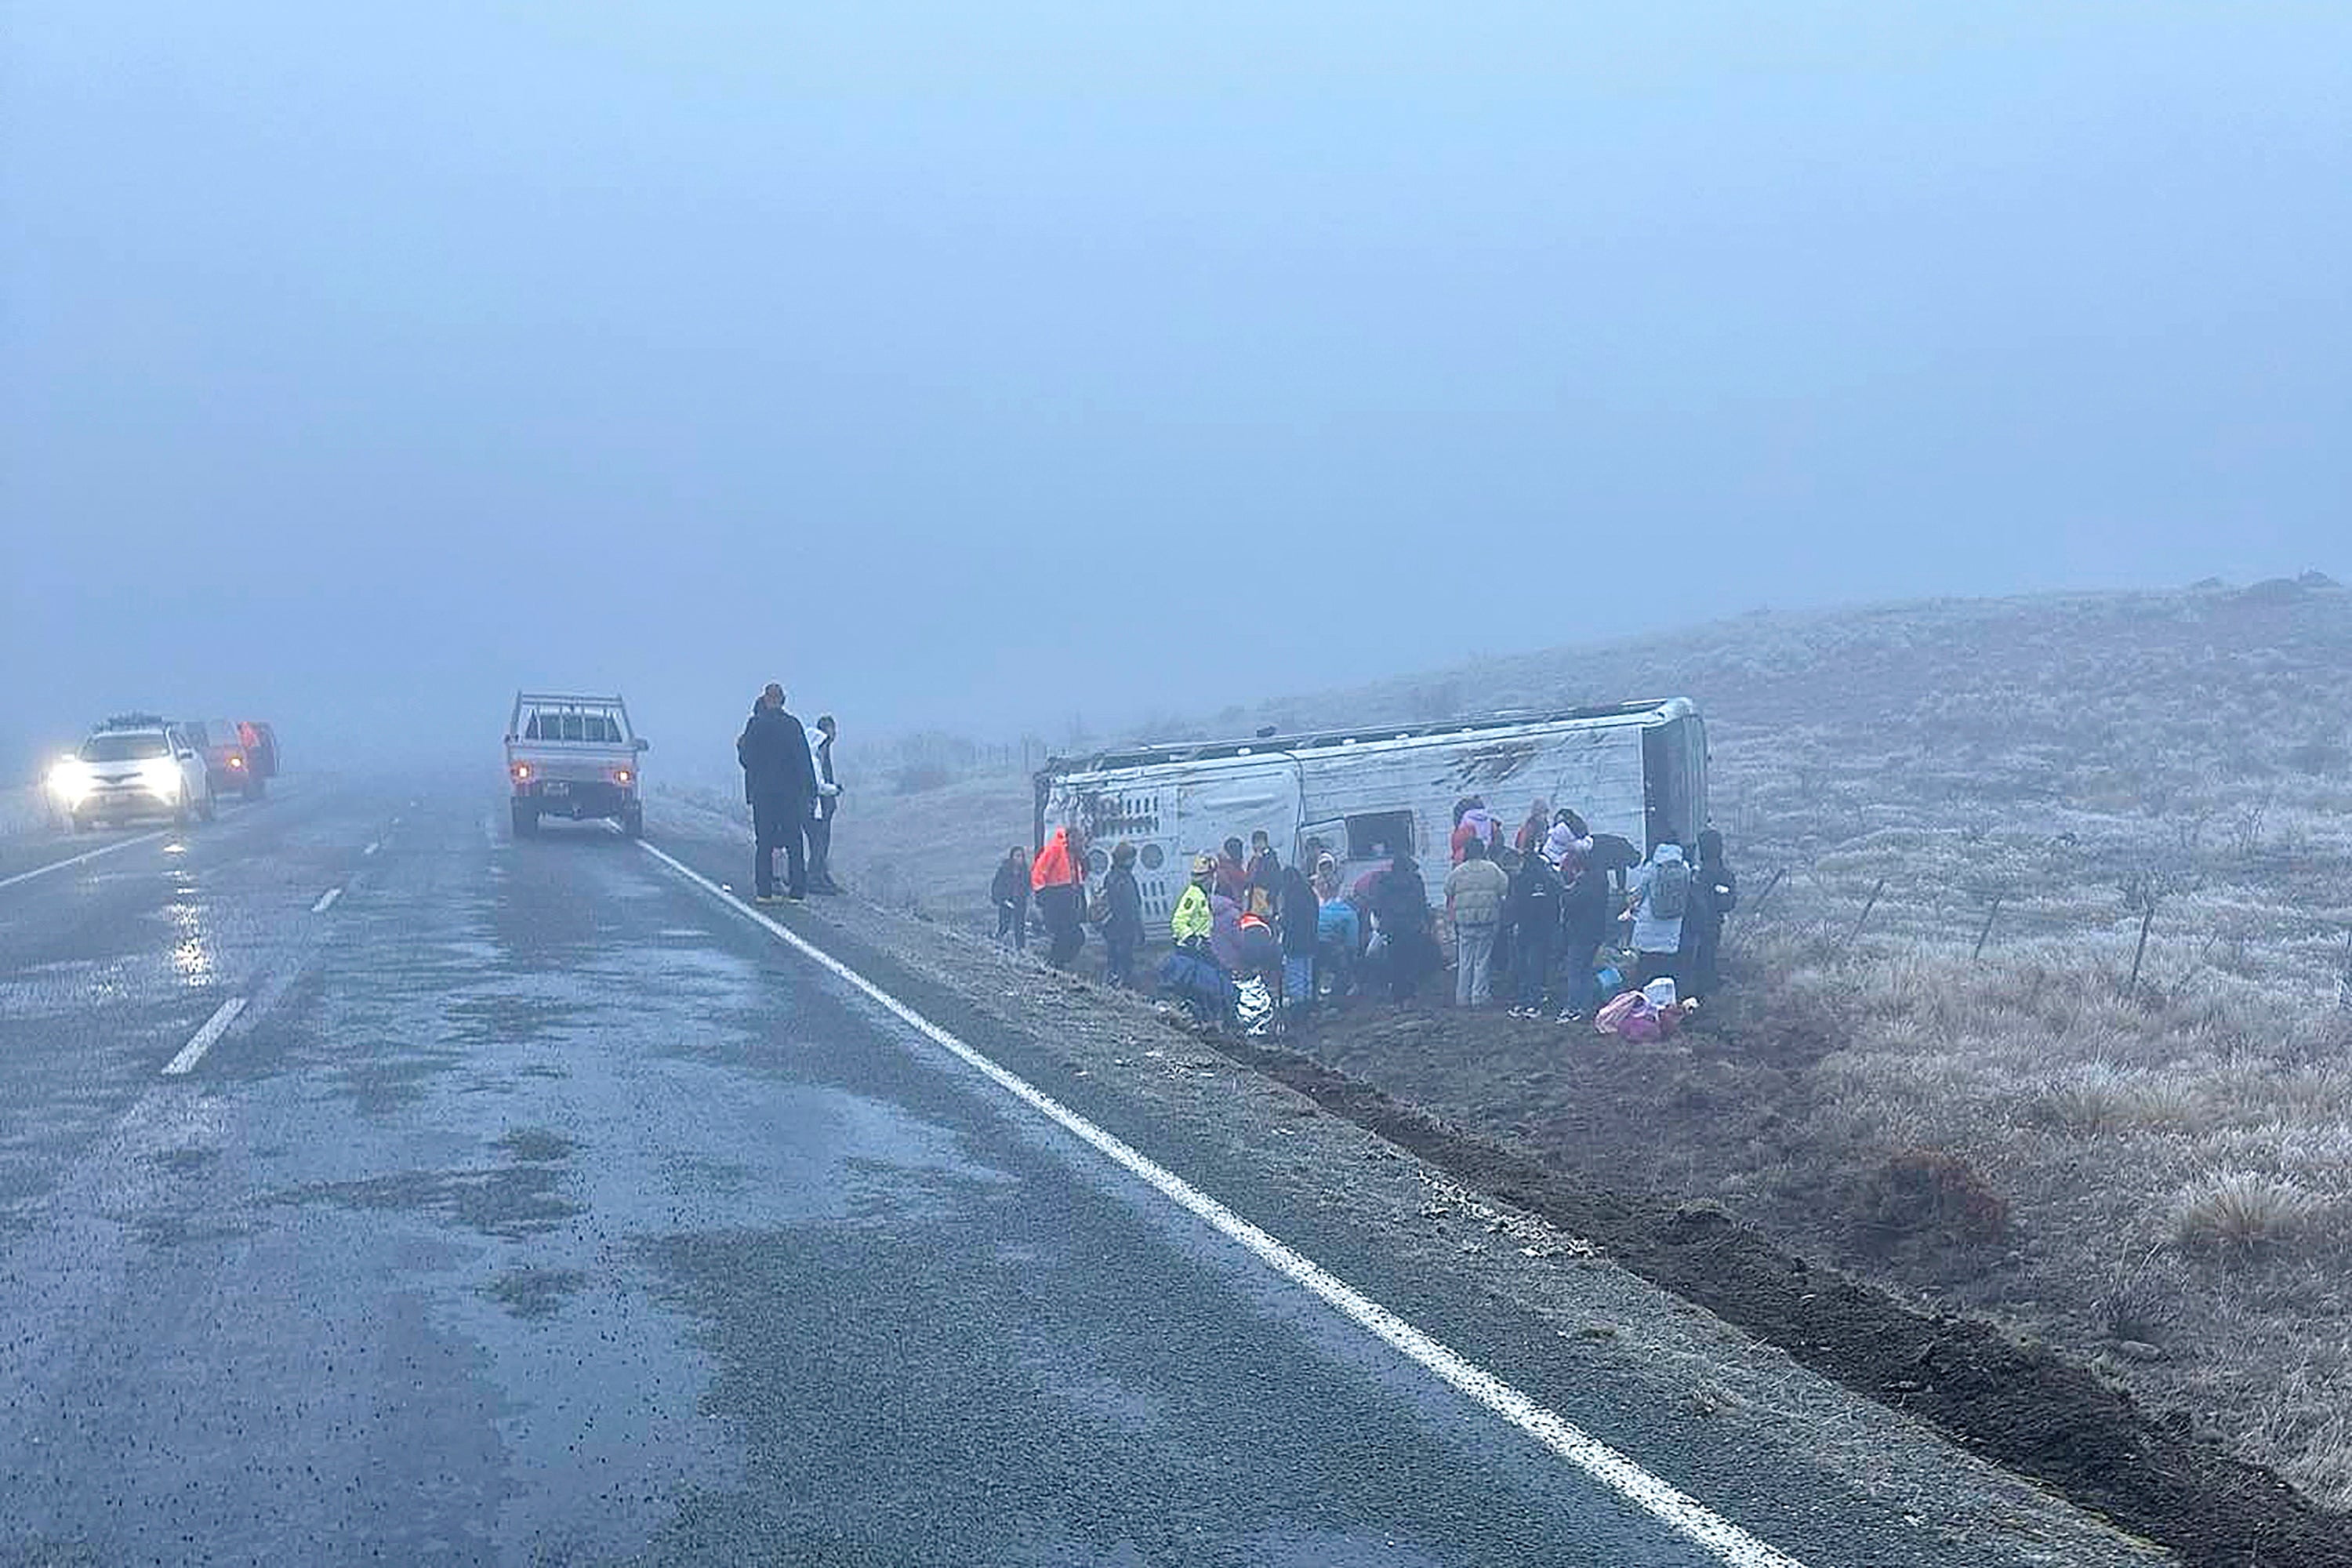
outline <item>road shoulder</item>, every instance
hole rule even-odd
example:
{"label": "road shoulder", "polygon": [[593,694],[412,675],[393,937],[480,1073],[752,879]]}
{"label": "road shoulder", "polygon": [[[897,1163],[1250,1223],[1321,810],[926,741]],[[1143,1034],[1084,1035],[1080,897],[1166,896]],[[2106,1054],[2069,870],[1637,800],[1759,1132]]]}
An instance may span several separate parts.
{"label": "road shoulder", "polygon": [[[850,900],[784,910],[783,922],[920,1012],[1270,1230],[1380,1301],[1753,1531],[1811,1563],[2144,1563],[2168,1560],[2008,1473],[1971,1458],[1916,1422],[1853,1394],[1620,1268],[1585,1237],[1461,1184],[1440,1169],[1165,1022],[1151,1007],[961,934]],[[663,847],[715,879],[740,870],[740,844],[714,834],[665,837]]]}

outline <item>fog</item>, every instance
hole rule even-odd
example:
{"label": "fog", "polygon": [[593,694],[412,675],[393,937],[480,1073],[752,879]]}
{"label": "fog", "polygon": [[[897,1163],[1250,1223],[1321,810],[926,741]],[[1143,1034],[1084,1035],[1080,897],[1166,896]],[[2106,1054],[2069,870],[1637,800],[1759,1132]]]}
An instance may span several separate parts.
{"label": "fog", "polygon": [[772,677],[865,734],[939,726],[992,738],[1234,701],[1748,609],[1896,596],[2159,584],[2344,568],[2352,485],[2352,13],[2338,5],[1656,7],[1123,5],[257,5],[13,6],[0,89],[2,777],[112,708],[273,717],[297,766],[387,752],[489,757],[518,684],[624,689],[670,768],[719,763],[757,685]]}

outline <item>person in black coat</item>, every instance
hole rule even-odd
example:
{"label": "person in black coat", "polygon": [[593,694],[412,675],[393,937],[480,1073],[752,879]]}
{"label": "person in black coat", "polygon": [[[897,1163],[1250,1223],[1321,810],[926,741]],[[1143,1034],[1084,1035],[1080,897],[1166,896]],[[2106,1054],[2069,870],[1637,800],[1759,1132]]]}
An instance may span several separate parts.
{"label": "person in black coat", "polygon": [[1566,892],[1561,913],[1563,939],[1565,1005],[1560,1021],[1572,1022],[1587,1017],[1595,1005],[1594,977],[1598,950],[1611,938],[1615,902],[1611,883],[1611,869],[1596,858],[1590,858]]}
{"label": "person in black coat", "polygon": [[1524,854],[1513,876],[1504,911],[1506,926],[1514,933],[1515,975],[1518,998],[1517,1016],[1531,1016],[1550,1000],[1550,982],[1555,955],[1561,945],[1562,916],[1566,889],[1558,871],[1538,853]]}
{"label": "person in black coat", "polygon": [[1696,835],[1697,859],[1692,878],[1683,930],[1679,968],[1694,997],[1712,994],[1718,983],[1718,960],[1724,920],[1737,902],[1737,878],[1725,855],[1722,834],[1709,827]]}
{"label": "person in black coat", "polygon": [[786,897],[798,901],[807,894],[805,827],[817,788],[814,768],[803,725],[785,709],[782,685],[771,682],[764,689],[738,742],[739,762],[745,772],[747,798],[752,809],[755,836],[755,899],[762,904],[776,901],[773,856],[779,847],[786,850],[788,862]]}
{"label": "person in black coat", "polygon": [[992,899],[997,913],[996,938],[1001,941],[1010,938],[1017,950],[1024,951],[1029,915],[1030,884],[1029,855],[1026,849],[1015,845],[998,866],[992,881]]}
{"label": "person in black coat", "polygon": [[1372,888],[1372,911],[1378,925],[1383,961],[1392,1001],[1410,1000],[1424,977],[1437,967],[1439,957],[1432,933],[1426,890],[1419,866],[1410,854],[1400,852]]}
{"label": "person in black coat", "polygon": [[1307,875],[1295,864],[1281,870],[1277,884],[1277,921],[1283,963],[1284,1001],[1294,1016],[1304,1012],[1314,1003],[1314,968],[1318,947],[1320,900]]}
{"label": "person in black coat", "polygon": [[1123,841],[1116,847],[1099,895],[1104,916],[1098,924],[1105,939],[1108,980],[1120,987],[1132,987],[1135,955],[1144,937],[1142,897],[1134,868],[1138,854],[1134,844]]}

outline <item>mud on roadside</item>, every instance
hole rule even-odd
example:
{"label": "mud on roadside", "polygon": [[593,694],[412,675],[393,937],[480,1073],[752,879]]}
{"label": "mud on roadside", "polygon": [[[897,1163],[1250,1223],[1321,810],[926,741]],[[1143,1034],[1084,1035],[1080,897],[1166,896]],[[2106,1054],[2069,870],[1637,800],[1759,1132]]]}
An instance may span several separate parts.
{"label": "mud on roadside", "polygon": [[[2087,1365],[2011,1336],[1990,1321],[1915,1308],[1879,1289],[1810,1262],[1714,1203],[1619,1187],[1552,1164],[1498,1136],[1399,1100],[1346,1072],[1280,1046],[1202,1035],[1079,980],[1056,981],[1045,1005],[1028,1005],[1002,989],[1010,957],[959,933],[852,901],[825,908],[833,921],[946,984],[979,990],[993,1011],[1065,1028],[1075,1010],[1095,1006],[1193,1051],[1207,1051],[1295,1091],[1478,1194],[1547,1223],[1554,1236],[1576,1238],[1631,1274],[1696,1305],[1813,1372],[1943,1433],[1961,1447],[2192,1563],[2220,1568],[2337,1568],[2352,1561],[2352,1521],[2320,1510],[2270,1470],[2231,1457],[2177,1415],[2144,1408]],[[1573,1247],[1549,1266],[1573,1268],[1585,1254]]]}

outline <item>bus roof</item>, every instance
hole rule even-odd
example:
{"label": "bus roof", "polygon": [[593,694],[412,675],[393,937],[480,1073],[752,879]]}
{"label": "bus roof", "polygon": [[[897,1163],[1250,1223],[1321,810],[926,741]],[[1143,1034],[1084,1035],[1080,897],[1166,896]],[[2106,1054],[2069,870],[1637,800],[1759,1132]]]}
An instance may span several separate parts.
{"label": "bus roof", "polygon": [[1549,711],[1509,711],[1422,723],[1402,723],[1369,729],[1321,731],[1289,735],[1265,735],[1235,740],[1135,746],[1077,756],[1050,756],[1043,775],[1083,773],[1175,763],[1218,760],[1269,753],[1292,753],[1354,744],[1477,733],[1552,724],[1621,720],[1662,723],[1697,712],[1689,699],[1675,697]]}

